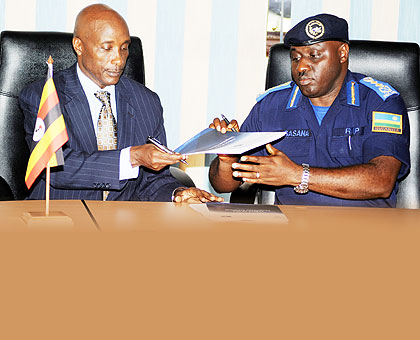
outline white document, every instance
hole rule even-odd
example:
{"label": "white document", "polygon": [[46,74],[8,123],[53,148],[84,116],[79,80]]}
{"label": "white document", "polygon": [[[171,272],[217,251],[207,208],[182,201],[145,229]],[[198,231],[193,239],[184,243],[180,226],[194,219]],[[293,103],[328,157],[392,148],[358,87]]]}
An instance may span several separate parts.
{"label": "white document", "polygon": [[223,134],[214,129],[208,128],[202,131],[174,150],[174,151],[185,155],[200,154],[241,154],[250,150],[277,140],[283,137],[287,132],[231,132],[229,131]]}

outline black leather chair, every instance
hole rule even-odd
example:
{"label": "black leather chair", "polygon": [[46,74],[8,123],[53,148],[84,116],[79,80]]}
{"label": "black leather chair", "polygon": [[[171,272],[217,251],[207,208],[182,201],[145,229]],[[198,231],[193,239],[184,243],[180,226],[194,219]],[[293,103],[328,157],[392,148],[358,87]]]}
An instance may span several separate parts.
{"label": "black leather chair", "polygon": [[176,165],[172,165],[174,166],[170,166],[170,171],[172,176],[176,178],[179,182],[183,184],[183,186],[188,187],[195,187],[195,184],[191,178],[186,172],[181,169]]}
{"label": "black leather chair", "polygon": [[[351,40],[350,45],[349,70],[365,74],[382,81],[388,82],[401,93],[407,107],[410,121],[411,133],[410,143],[411,169],[409,174],[400,184],[398,195],[397,207],[404,208],[420,208],[420,70],[419,45],[415,43]],[[266,79],[266,89],[289,81],[291,77],[289,51],[283,44],[275,44],[270,50]],[[274,203],[274,193],[266,188],[257,188],[253,186],[246,185],[231,194],[231,202],[262,203]]]}
{"label": "black leather chair", "polygon": [[[50,54],[54,60],[54,71],[58,71],[72,65],[77,59],[72,47],[72,34],[60,32],[32,32],[2,31],[0,39],[0,161],[0,176],[5,180],[0,183],[0,199],[24,199],[28,193],[24,180],[29,155],[29,151],[24,138],[23,116],[18,104],[18,96],[21,90],[33,81],[46,78],[47,70],[46,62]],[[129,56],[125,70],[123,74],[143,84],[145,80],[143,52],[141,42],[138,37],[131,37],[131,44],[129,50]],[[185,180],[185,176],[174,169],[175,175],[180,174],[180,181]]]}

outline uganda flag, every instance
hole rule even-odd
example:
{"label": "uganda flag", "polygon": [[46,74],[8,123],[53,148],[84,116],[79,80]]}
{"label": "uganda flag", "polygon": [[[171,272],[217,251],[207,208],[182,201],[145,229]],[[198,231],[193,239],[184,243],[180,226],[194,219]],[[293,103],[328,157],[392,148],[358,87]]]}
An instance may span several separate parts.
{"label": "uganda flag", "polygon": [[53,61],[50,55],[48,62],[48,75],[43,89],[35,126],[32,145],[32,151],[29,160],[25,180],[28,190],[39,175],[48,164],[52,167],[65,164],[61,147],[68,141],[68,137],[63,116],[59,104],[59,100],[53,80]]}

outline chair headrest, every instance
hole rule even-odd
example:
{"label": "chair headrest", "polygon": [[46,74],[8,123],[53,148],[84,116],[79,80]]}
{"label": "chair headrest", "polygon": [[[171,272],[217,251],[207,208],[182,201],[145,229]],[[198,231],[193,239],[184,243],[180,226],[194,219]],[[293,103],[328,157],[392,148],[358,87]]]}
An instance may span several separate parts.
{"label": "chair headrest", "polygon": [[[354,72],[361,73],[379,80],[390,84],[401,93],[407,107],[408,111],[420,109],[420,72],[419,67],[420,59],[419,46],[417,43],[395,42],[352,40],[351,39],[350,44],[349,69]],[[291,79],[290,52],[283,44],[275,44],[270,50],[269,62],[267,70],[266,85],[267,89],[286,82]]]}
{"label": "chair headrest", "polygon": [[[47,73],[47,59],[51,55],[54,60],[54,72],[69,67],[77,61],[76,55],[72,46],[72,33],[56,32],[4,31],[1,33],[0,50],[1,59],[0,62],[0,89],[2,93],[11,97],[17,97],[22,89],[29,84],[37,80],[45,78]],[[128,77],[144,84],[144,63],[141,42],[138,37],[131,37],[131,44],[129,50],[129,56],[124,73]]]}

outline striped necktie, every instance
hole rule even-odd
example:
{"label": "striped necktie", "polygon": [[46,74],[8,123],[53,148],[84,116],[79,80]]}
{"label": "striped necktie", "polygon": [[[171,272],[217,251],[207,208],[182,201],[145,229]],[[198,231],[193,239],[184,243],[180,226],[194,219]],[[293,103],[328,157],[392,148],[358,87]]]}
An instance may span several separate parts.
{"label": "striped necktie", "polygon": [[[106,91],[97,91],[94,96],[101,101],[102,105],[99,116],[97,126],[97,140],[98,150],[102,151],[107,150],[113,150],[117,148],[117,124],[115,118],[112,113],[110,102],[110,93]],[[104,201],[108,198],[109,191],[103,191],[103,199]]]}

